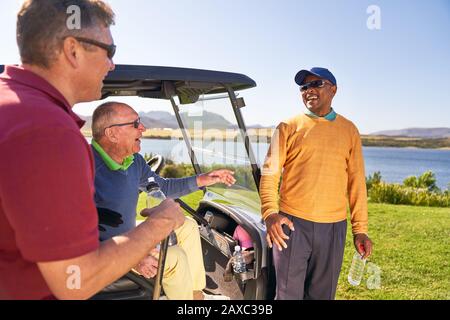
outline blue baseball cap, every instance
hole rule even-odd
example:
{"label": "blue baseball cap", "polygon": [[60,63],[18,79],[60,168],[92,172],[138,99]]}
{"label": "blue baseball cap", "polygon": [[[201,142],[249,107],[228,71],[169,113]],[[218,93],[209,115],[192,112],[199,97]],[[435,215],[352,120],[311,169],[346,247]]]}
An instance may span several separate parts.
{"label": "blue baseball cap", "polygon": [[330,81],[333,85],[337,85],[337,82],[335,77],[334,76],[328,69],[319,67],[314,67],[310,70],[301,70],[297,73],[295,77],[295,81],[298,85],[302,85],[305,78],[309,75],[314,75],[323,79]]}

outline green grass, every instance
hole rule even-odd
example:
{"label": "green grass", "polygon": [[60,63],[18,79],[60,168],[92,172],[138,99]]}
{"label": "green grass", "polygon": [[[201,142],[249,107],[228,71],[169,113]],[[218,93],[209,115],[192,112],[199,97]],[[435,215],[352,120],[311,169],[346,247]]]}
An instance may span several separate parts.
{"label": "green grass", "polygon": [[369,290],[365,284],[369,275],[365,275],[360,286],[353,287],[347,283],[347,276],[354,250],[350,227],[347,236],[345,256],[337,292],[337,299],[367,299],[371,300],[384,299],[450,299],[450,210],[446,208],[435,208],[369,203],[369,234],[374,244],[374,251],[369,260],[381,269],[381,289]]}
{"label": "green grass", "polygon": [[[180,198],[192,208],[197,208],[200,201],[203,197],[203,193],[201,190]],[[145,193],[141,193],[138,199],[137,210],[137,215],[136,219],[139,220],[143,220],[145,219],[139,215],[141,214],[139,214],[142,209],[146,208],[146,195]]]}
{"label": "green grass", "polygon": [[[381,288],[370,290],[366,285],[369,275],[365,274],[362,283],[357,287],[352,287],[347,281],[347,276],[354,250],[350,224],[348,228],[344,260],[338,286],[336,299],[344,300],[348,299],[353,300],[365,299],[369,300],[440,299],[450,299],[450,210],[446,208],[437,208],[369,203],[369,234],[374,244],[374,251],[368,262],[373,263],[381,269]],[[183,198],[185,202],[195,208],[202,197],[203,192],[199,191]],[[145,208],[145,194],[141,194],[138,208]]]}

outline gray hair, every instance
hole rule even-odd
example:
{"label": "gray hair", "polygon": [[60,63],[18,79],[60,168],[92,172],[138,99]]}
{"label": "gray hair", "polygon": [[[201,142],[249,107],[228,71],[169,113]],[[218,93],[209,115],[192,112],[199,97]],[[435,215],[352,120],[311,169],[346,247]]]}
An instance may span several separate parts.
{"label": "gray hair", "polygon": [[93,114],[92,121],[92,131],[93,139],[98,142],[104,135],[105,128],[109,125],[117,114],[118,109],[117,107],[125,104],[118,102],[111,101],[113,102],[106,102],[102,104],[96,108]]}

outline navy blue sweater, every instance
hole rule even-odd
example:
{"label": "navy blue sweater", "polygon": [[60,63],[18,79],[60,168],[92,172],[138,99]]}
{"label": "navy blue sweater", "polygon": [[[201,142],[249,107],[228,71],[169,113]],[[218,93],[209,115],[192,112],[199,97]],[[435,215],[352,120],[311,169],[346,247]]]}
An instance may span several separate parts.
{"label": "navy blue sweater", "polygon": [[154,173],[146,163],[145,159],[139,154],[134,154],[134,163],[125,171],[121,170],[115,171],[110,170],[96,150],[92,147],[95,161],[95,201],[97,208],[106,208],[121,214],[123,222],[119,227],[114,227],[102,225],[106,230],[100,232],[101,241],[126,232],[136,227],[136,209],[139,193],[139,189],[144,190],[148,182],[148,177],[154,177],[164,193],[168,198],[177,198],[198,190],[196,176],[177,179],[166,179],[161,177]]}

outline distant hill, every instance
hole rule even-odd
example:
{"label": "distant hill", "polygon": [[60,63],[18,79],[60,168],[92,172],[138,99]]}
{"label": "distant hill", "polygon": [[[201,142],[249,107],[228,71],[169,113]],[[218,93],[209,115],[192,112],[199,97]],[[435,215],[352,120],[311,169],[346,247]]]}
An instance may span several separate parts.
{"label": "distant hill", "polygon": [[[202,111],[198,116],[194,114],[189,115],[185,112],[181,112],[180,114],[185,124],[189,127],[193,127],[195,121],[202,121],[202,128],[205,129],[213,128],[220,129],[224,129],[233,127],[233,124],[220,115],[212,112]],[[168,112],[164,111],[151,111],[145,113],[141,112],[140,114],[141,118],[145,118],[154,120],[156,122],[150,126],[145,127],[151,128],[178,128],[178,123],[175,116]],[[162,127],[157,126],[158,122],[160,124],[166,124]]]}
{"label": "distant hill", "polygon": [[146,128],[170,128],[174,129],[178,128],[178,124],[175,116],[170,113],[166,111],[151,111],[149,112],[140,112],[139,114]]}
{"label": "distant hill", "polygon": [[190,116],[186,113],[180,113],[184,123],[190,128],[194,128],[194,122],[201,121],[201,125],[203,129],[220,129],[237,128],[237,127],[220,115],[212,112],[203,111],[199,116],[194,116],[190,115]]}
{"label": "distant hill", "polygon": [[381,131],[370,134],[370,135],[387,136],[399,136],[408,137],[431,138],[450,138],[450,128],[406,128],[408,129],[395,130],[391,130]]}

